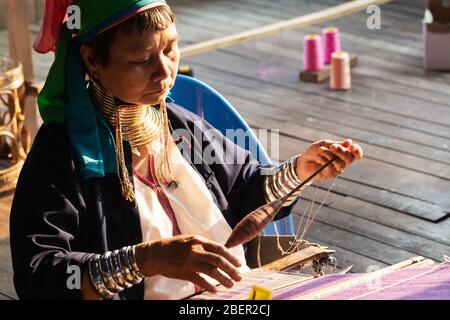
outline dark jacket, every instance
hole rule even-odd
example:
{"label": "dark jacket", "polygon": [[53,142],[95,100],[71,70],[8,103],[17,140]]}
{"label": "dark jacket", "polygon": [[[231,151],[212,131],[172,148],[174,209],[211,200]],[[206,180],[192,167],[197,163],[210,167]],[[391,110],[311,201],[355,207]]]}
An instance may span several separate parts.
{"label": "dark jacket", "polygon": [[[87,260],[96,253],[102,253],[129,245],[140,243],[142,239],[139,214],[138,209],[123,199],[117,174],[109,174],[101,178],[82,179],[74,159],[65,126],[56,124],[43,124],[38,133],[20,175],[11,210],[10,225],[10,239],[14,276],[14,283],[19,299],[81,299],[81,294],[79,289],[69,289],[66,282],[72,273],[68,273],[68,267],[75,265],[84,270]],[[210,130],[199,140],[194,137],[195,128],[201,120],[201,131],[212,128],[208,123],[192,113],[176,105],[169,105],[168,112],[172,135],[182,129],[192,136],[185,139],[174,138],[182,144],[186,139],[191,141],[190,152],[187,159],[203,178],[215,201],[229,225],[233,227],[250,211],[265,203],[264,197],[261,171],[262,165],[253,160],[250,153],[240,148],[230,148],[233,144],[216,130],[213,135]],[[218,152],[215,157],[224,157],[223,150],[232,150],[246,159],[244,164],[225,164],[221,161],[211,164],[195,161],[208,146]],[[124,291],[114,297],[118,299],[143,299],[144,282]],[[133,179],[131,167],[131,149],[128,143],[124,142],[125,161],[133,184]],[[290,206],[278,214],[277,218],[285,217],[293,206]]]}

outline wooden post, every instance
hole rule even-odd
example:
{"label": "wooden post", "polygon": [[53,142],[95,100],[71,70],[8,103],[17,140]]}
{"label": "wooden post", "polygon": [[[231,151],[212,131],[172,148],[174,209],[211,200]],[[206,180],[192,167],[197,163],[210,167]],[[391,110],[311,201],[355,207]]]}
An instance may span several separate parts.
{"label": "wooden post", "polygon": [[22,63],[26,82],[32,82],[34,78],[32,62],[31,45],[29,26],[28,1],[26,0],[7,0],[7,8],[6,12],[9,41],[9,45],[10,55],[12,59],[20,61]]}
{"label": "wooden post", "polygon": [[[6,12],[8,35],[10,56],[13,60],[20,61],[23,67],[25,81],[27,86],[33,85],[34,77],[32,59],[31,36],[30,37],[28,0],[7,0],[6,8]],[[35,97],[30,97],[26,96],[24,100],[23,111],[25,115],[25,121],[32,141],[40,124],[40,118]]]}

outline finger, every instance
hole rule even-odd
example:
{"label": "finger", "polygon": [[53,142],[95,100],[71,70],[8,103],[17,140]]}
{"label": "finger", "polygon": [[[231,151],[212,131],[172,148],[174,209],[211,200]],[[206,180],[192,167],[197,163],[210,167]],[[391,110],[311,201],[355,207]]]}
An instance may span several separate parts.
{"label": "finger", "polygon": [[[330,160],[334,158],[335,156],[335,154],[328,149],[324,147],[322,147],[319,149],[319,153],[328,160]],[[345,168],[346,164],[344,161],[339,158],[338,158],[333,161],[333,165],[338,172],[342,171]]]}
{"label": "finger", "polygon": [[221,256],[225,258],[238,268],[242,265],[239,259],[238,258],[234,256],[230,250],[224,246],[214,242],[210,241],[205,241],[203,244],[204,249],[208,251],[216,254]]}
{"label": "finger", "polygon": [[337,144],[341,143],[339,141],[331,140],[323,139],[325,140],[321,140],[316,143],[321,147],[331,148],[330,147],[332,146],[330,145]]}
{"label": "finger", "polygon": [[215,267],[207,263],[199,263],[198,266],[198,271],[218,281],[219,283],[228,288],[231,288],[234,284],[232,280],[226,276]]}
{"label": "finger", "polygon": [[337,176],[342,173],[342,170],[335,170],[337,169],[333,166],[330,166],[325,173],[325,179],[329,179]]}
{"label": "finger", "polygon": [[330,159],[328,159],[324,156],[320,155],[316,155],[316,156],[312,161],[321,166],[326,164],[329,160]]}
{"label": "finger", "polygon": [[347,149],[344,147],[338,144],[334,144],[330,147],[330,151],[337,156],[342,160],[345,162],[345,166],[347,166],[351,164],[353,162],[354,158],[353,154]]}
{"label": "finger", "polygon": [[345,148],[349,148],[353,145],[353,141],[351,139],[347,139],[343,141],[342,140],[341,145],[344,146]]}
{"label": "finger", "polygon": [[[317,181],[319,181],[330,178],[331,177],[337,175],[337,173],[335,167],[332,165],[328,165],[327,168],[322,171],[315,179]],[[321,166],[323,166],[329,162],[329,158],[328,160],[327,158],[322,156],[318,156],[315,161],[317,163]]]}
{"label": "finger", "polygon": [[336,176],[343,172],[342,171],[338,171],[333,165],[329,165],[325,170],[323,170],[317,178],[316,180],[319,181],[325,180]]}
{"label": "finger", "polygon": [[213,266],[214,268],[218,268],[222,270],[227,274],[233,279],[236,281],[240,281],[242,278],[238,270],[228,261],[223,257],[213,253],[212,253],[205,252],[200,255],[198,259],[203,263]]}
{"label": "finger", "polygon": [[360,160],[363,156],[363,151],[361,147],[357,144],[353,144],[352,146],[352,150],[351,150],[353,155],[354,155],[357,160]]}
{"label": "finger", "polygon": [[[356,160],[360,160],[361,159],[363,155],[363,151],[361,147],[357,144],[353,143],[352,140],[348,139],[349,140],[345,140],[341,145],[347,148],[352,154]],[[350,142],[352,143],[347,143],[347,141]]]}
{"label": "finger", "polygon": [[189,281],[212,293],[216,293],[217,291],[217,289],[214,285],[210,283],[205,279],[197,273],[194,275],[193,275]]}
{"label": "finger", "polygon": [[317,142],[317,143],[320,147],[324,146],[323,147],[329,148],[334,144],[339,144],[345,147],[346,148],[347,148],[354,144],[353,143],[352,139],[347,139],[342,141],[338,141],[334,140],[325,139]]}
{"label": "finger", "polygon": [[197,235],[194,235],[187,237],[187,242],[192,245],[197,245],[195,244],[203,245],[204,243],[209,241],[209,240],[201,236]]}

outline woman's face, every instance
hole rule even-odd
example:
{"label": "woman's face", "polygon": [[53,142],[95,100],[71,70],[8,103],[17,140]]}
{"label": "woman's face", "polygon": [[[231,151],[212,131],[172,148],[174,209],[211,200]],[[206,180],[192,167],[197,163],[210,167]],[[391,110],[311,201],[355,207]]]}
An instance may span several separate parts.
{"label": "woman's face", "polygon": [[178,35],[175,24],[171,23],[164,31],[143,31],[142,34],[134,33],[128,35],[118,32],[115,39],[110,48],[108,63],[104,68],[101,64],[87,57],[92,57],[92,50],[86,46],[82,46],[81,53],[88,68],[92,75],[96,74],[102,86],[114,96],[127,103],[142,104],[157,104],[164,99],[174,83],[178,68],[180,57],[177,39]]}

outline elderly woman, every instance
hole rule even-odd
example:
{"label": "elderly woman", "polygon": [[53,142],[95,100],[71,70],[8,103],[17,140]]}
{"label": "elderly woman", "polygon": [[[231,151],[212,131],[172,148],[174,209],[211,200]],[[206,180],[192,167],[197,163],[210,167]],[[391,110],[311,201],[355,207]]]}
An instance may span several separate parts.
{"label": "elderly woman", "polygon": [[[10,229],[15,287],[20,298],[109,299],[174,299],[186,297],[203,289],[214,292],[217,282],[230,288],[247,268],[242,245],[227,250],[223,245],[234,227],[248,212],[271,200],[284,195],[335,155],[339,157],[316,180],[328,179],[337,175],[355,159],[362,158],[362,149],[350,140],[340,142],[325,140],[314,143],[300,155],[276,166],[273,175],[262,175],[263,166],[254,161],[248,152],[236,146],[199,117],[172,103],[169,92],[174,84],[180,58],[174,14],[163,0],[77,0],[81,15],[81,29],[70,30],[62,23],[67,7],[57,8],[68,1],[51,1],[47,2],[43,28],[35,45],[37,51],[46,52],[56,48],[55,60],[38,101],[44,123],[38,133],[20,176],[12,207]],[[80,286],[71,287],[69,278],[77,267],[80,271]],[[289,212],[296,199],[291,199],[276,218],[281,218]],[[203,157],[207,149],[215,151],[213,164]],[[193,135],[196,129],[204,134],[200,137]],[[244,160],[232,163],[226,161],[231,158]],[[185,133],[184,139],[175,133],[181,130]],[[185,139],[191,142],[186,148]]]}

